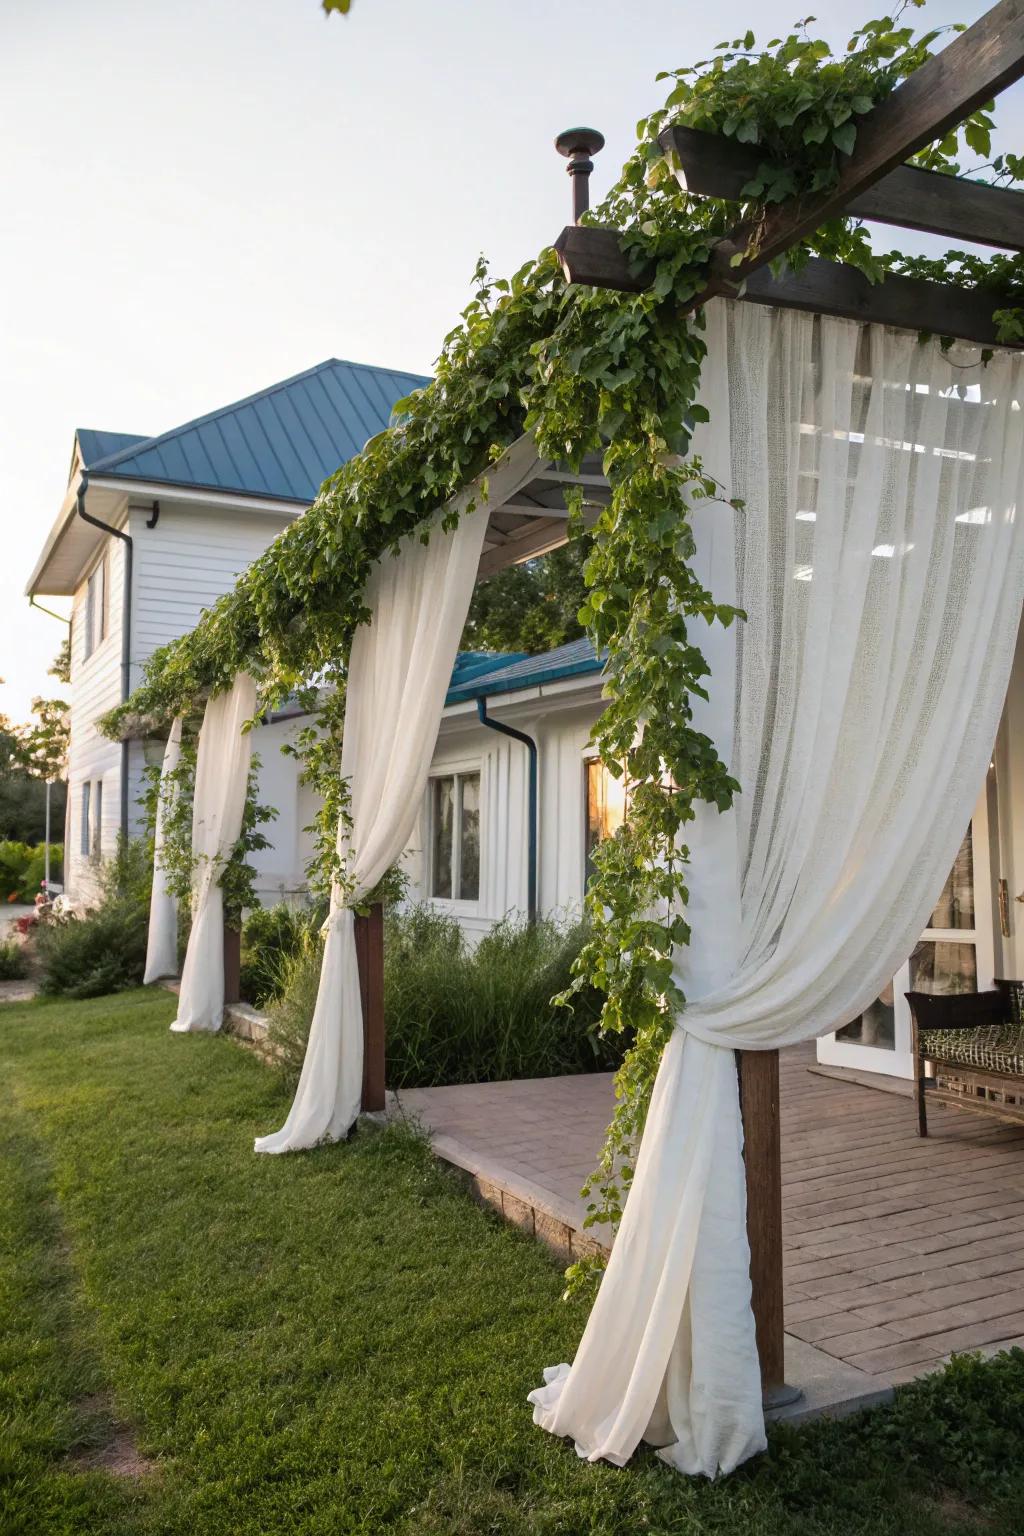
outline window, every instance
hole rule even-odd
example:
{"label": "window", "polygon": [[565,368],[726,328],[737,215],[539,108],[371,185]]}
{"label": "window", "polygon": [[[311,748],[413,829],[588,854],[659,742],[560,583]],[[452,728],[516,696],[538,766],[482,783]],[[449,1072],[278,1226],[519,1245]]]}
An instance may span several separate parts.
{"label": "window", "polygon": [[910,990],[946,995],[977,991],[977,941],[975,903],[974,837],[971,823],[924,934],[901,973],[860,1016],[836,1032],[836,1041],[895,1052],[898,1046],[897,1009],[903,992]]}
{"label": "window", "polygon": [[968,830],[949,876],[946,881],[925,933],[910,957],[910,990],[946,995],[977,991],[977,955],[973,824]]}
{"label": "window", "polygon": [[88,781],[81,785],[80,850],[81,854],[88,856],[90,852],[91,826],[90,806],[91,798],[91,785]]}
{"label": "window", "polygon": [[101,856],[102,848],[103,780],[97,780],[94,785],[93,808],[92,850],[93,854],[97,859]]}
{"label": "window", "polygon": [[88,579],[83,619],[84,629],[83,655],[86,660],[91,656],[99,643],[107,637],[109,612],[108,589],[108,559],[105,553]]}
{"label": "window", "polygon": [[433,778],[430,782],[430,891],[433,897],[473,901],[479,900],[480,848],[480,775],[478,771]]}
{"label": "window", "polygon": [[584,761],[585,778],[585,874],[588,882],[593,872],[593,853],[599,843],[613,835],[624,822],[626,809],[626,788],[624,778],[616,778],[598,758],[589,758]]}

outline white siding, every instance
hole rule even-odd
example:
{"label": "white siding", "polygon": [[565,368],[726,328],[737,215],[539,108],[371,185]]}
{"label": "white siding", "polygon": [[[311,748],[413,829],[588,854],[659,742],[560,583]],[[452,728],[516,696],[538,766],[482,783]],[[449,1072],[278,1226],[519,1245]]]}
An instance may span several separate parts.
{"label": "white siding", "polygon": [[283,509],[281,514],[240,510],[218,510],[203,505],[160,501],[160,517],[152,530],[146,526],[151,511],[146,506],[130,508],[129,528],[134,544],[133,634],[132,639],[133,687],[139,679],[140,666],[156,648],[193,629],[203,610],[232,588],[239,574],[255,560],[293,517]]}
{"label": "white siding", "polygon": [[[141,681],[142,666],[153,650],[193,628],[203,610],[234,585],[236,578],[292,519],[292,512],[223,511],[197,503],[186,504],[163,501],[156,528],[145,526],[151,514],[149,505],[128,507],[126,528],[133,541],[131,686]],[[87,659],[84,652],[88,578],[96,564],[91,562],[74,597],[72,625],[71,740],[69,759],[70,853],[67,884],[71,897],[86,902],[98,896],[98,862],[114,853],[120,822],[122,748],[97,732],[95,721],[121,700],[122,625],[125,545],[111,536],[103,544],[109,563],[108,619],[106,636]],[[145,762],[160,759],[159,745],[132,741],[129,746],[129,832],[141,831],[142,814],[137,802],[143,792]],[[102,782],[102,835],[99,847],[88,860],[81,855],[82,785]],[[292,870],[267,869],[272,886],[279,877],[291,879]]]}
{"label": "white siding", "polygon": [[[111,536],[102,543],[98,558],[108,561],[107,632],[87,659],[84,653],[88,578],[97,562],[91,562],[73,599],[71,633],[71,735],[68,766],[70,847],[66,868],[66,883],[69,894],[78,901],[93,900],[98,893],[98,858],[111,856],[116,845],[120,811],[120,745],[103,737],[95,727],[95,720],[119,702],[121,695],[121,646],[123,587],[125,564],[124,544]],[[101,844],[88,859],[81,854],[82,814],[82,785],[103,782]],[[95,806],[95,787],[90,794]]]}
{"label": "white siding", "polygon": [[600,710],[594,705],[571,709],[563,699],[557,712],[540,723],[538,731],[540,773],[539,814],[538,905],[542,912],[577,916],[582,909],[585,875],[585,758],[594,753],[587,748],[590,732]]}
{"label": "white siding", "polygon": [[285,754],[281,747],[292,742],[306,721],[301,718],[272,722],[253,731],[253,751],[260,759],[256,800],[277,810],[277,818],[260,829],[271,842],[271,848],[250,854],[250,862],[256,871],[256,892],[261,904],[267,906],[303,898],[306,886],[305,867],[312,850],[312,841],[302,830],[315,813],[315,801],[298,781],[300,766],[294,756]]}
{"label": "white siding", "polygon": [[[401,865],[410,878],[410,899],[426,901],[456,916],[469,937],[479,936],[508,914],[524,915],[527,908],[528,850],[528,754],[525,745],[487,728],[468,716],[445,719],[431,765],[431,775],[479,769],[481,776],[481,865],[480,898],[476,903],[430,898],[428,881],[429,787]],[[595,701],[574,704],[569,696],[539,701],[534,716],[502,712],[500,701],[491,701],[491,714],[534,736],[538,746],[538,905],[541,912],[568,915],[580,912],[584,890],[584,761],[589,734],[601,706]]]}

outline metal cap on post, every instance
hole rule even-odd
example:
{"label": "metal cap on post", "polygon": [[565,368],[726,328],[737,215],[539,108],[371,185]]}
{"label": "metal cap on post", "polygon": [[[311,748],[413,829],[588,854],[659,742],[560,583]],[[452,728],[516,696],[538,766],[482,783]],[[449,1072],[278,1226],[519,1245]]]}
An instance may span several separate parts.
{"label": "metal cap on post", "polygon": [[568,159],[567,171],[572,179],[573,203],[573,221],[578,224],[581,215],[589,209],[589,178],[593,168],[592,156],[604,147],[605,140],[600,132],[590,128],[580,127],[564,131],[555,139],[555,146],[558,152]]}

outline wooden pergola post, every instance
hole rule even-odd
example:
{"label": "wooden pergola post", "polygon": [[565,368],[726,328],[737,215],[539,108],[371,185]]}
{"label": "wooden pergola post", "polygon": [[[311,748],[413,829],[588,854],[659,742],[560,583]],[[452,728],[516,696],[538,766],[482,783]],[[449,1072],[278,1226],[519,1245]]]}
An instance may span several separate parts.
{"label": "wooden pergola post", "polygon": [[736,1052],[744,1135],[744,1153],[747,1200],[747,1228],[751,1257],[752,1302],[765,1408],[778,1407],[799,1399],[801,1390],[786,1383],[784,1338],[781,1143],[779,1111],[779,1050]]}
{"label": "wooden pergola post", "polygon": [[224,1004],[232,1004],[240,1001],[240,964],[241,930],[225,922],[223,931],[224,981]]}
{"label": "wooden pergola post", "polygon": [[362,1111],[382,1111],[385,1107],[384,957],[383,944],[383,905],[376,902],[365,915],[356,914],[355,933],[363,1017],[364,1042]]}

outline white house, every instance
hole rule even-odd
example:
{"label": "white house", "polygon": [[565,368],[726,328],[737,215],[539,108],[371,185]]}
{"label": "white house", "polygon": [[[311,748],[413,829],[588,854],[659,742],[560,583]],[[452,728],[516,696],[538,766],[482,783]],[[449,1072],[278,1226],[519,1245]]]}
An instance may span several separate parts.
{"label": "white house", "polygon": [[[529,909],[529,771],[532,750],[537,759],[536,888],[539,911],[577,911],[583,899],[590,849],[620,822],[626,808],[621,783],[607,775],[587,741],[602,708],[600,665],[587,641],[578,641],[540,657],[485,657],[463,653],[453,676],[417,829],[404,858],[414,896],[455,915],[470,935],[478,935],[508,912]],[[1021,635],[993,758],[960,852],[928,926],[897,976],[867,1012],[818,1042],[818,1058],[824,1064],[911,1078],[912,1072],[908,990],[955,992],[989,988],[995,976],[1024,977],[1024,639]],[[509,725],[535,745],[502,733]]]}
{"label": "white house", "polygon": [[[72,701],[66,884],[73,898],[94,894],[99,861],[113,852],[118,830],[137,831],[143,765],[162,751],[159,742],[112,743],[98,733],[94,722],[139,682],[141,665],[156,646],[192,628],[200,614],[312,499],[322,479],[386,424],[393,402],[425,381],[416,376],[333,361],[153,439],[81,430],[77,433],[67,495],[27,588],[32,595],[72,594]],[[602,708],[601,666],[588,642],[578,641],[540,657],[461,654],[453,675],[423,803],[404,861],[413,896],[454,914],[472,938],[509,913],[579,911],[585,890],[590,850],[626,811],[621,785],[605,772],[587,741]],[[1024,977],[1024,646],[1020,642],[993,759],[961,852],[927,930],[893,982],[867,1012],[817,1044],[824,1064],[911,1076],[908,989],[954,991],[987,987],[996,975]],[[303,722],[287,710],[261,727],[254,745],[261,758],[260,799],[276,807],[279,818],[267,830],[273,846],[255,858],[261,901],[301,898],[316,804],[311,789],[299,784],[295,760],[279,751]]]}
{"label": "white house", "polygon": [[[67,493],[28,584],[29,596],[72,595],[71,629],[71,725],[64,885],[73,899],[94,895],[100,861],[114,851],[119,830],[131,836],[140,826],[139,798],[147,755],[158,756],[160,744],[134,740],[114,744],[99,733],[94,722],[139,684],[142,665],[157,647],[193,629],[200,615],[311,501],[323,480],[388,424],[393,403],[428,381],[420,376],[332,359],[270,388],[155,437],[79,429],[75,436]],[[280,720],[259,734],[271,803],[280,800],[280,844],[293,857],[298,806],[294,772],[282,774],[279,741],[295,724]],[[301,881],[302,867],[266,854],[259,872],[269,898]]]}
{"label": "white house", "polygon": [[[602,707],[601,664],[588,640],[578,640],[541,656],[496,656],[462,652],[453,675],[417,827],[403,861],[413,896],[455,915],[469,935],[478,936],[510,912],[577,913],[582,909],[589,855],[596,841],[622,821],[623,787],[602,766],[588,740]],[[530,815],[531,765],[535,774],[535,816]]]}

